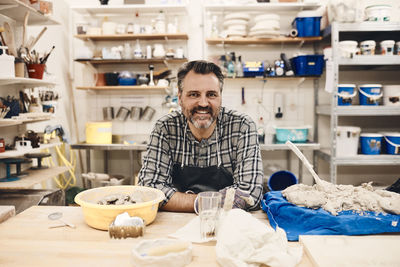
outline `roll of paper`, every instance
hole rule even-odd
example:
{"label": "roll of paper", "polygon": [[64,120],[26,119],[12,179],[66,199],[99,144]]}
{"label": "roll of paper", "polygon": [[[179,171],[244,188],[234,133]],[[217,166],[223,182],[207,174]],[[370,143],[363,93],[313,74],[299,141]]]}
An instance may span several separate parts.
{"label": "roll of paper", "polygon": [[293,37],[297,37],[298,33],[298,32],[296,29],[292,29],[289,34],[289,36]]}

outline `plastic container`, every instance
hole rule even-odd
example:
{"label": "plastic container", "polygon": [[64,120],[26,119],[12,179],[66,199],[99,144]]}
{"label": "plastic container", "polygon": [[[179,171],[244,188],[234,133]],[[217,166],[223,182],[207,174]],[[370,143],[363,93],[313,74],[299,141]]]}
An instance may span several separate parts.
{"label": "plastic container", "polygon": [[[110,186],[95,188],[83,191],[76,195],[74,201],[82,207],[85,222],[91,227],[102,230],[108,230],[109,225],[113,222],[116,216],[127,211],[131,217],[136,216],[142,218],[147,225],[153,222],[157,214],[159,203],[165,199],[164,193],[160,190],[148,187],[125,185],[127,186]],[[120,205],[102,205],[96,203],[104,197],[115,194],[133,194],[133,193],[142,195],[143,202],[134,204]]]}
{"label": "plastic container", "polygon": [[371,21],[375,21],[379,22],[386,21],[390,21],[390,9],[393,8],[389,5],[370,5],[372,6],[367,6],[365,9],[366,16],[366,20]]}
{"label": "plastic container", "polygon": [[338,94],[337,92],[338,98],[338,105],[341,106],[345,106],[352,105],[352,102],[353,98],[357,93],[356,89],[355,91],[356,85],[354,84],[339,84],[338,87]]}
{"label": "plastic container", "polygon": [[337,141],[336,156],[339,157],[346,157],[358,155],[357,154],[361,129],[360,127],[346,126],[339,126],[336,133],[337,135]]}
{"label": "plastic container", "polygon": [[387,106],[400,106],[400,85],[384,85],[383,88],[383,104]]}
{"label": "plastic container", "polygon": [[245,62],[244,65],[243,69],[243,73],[244,77],[252,77],[263,76],[264,74],[264,63],[262,62]]}
{"label": "plastic container", "polygon": [[44,71],[46,66],[45,64],[27,64],[28,75],[30,77],[28,78],[41,79],[43,78]]}
{"label": "plastic container", "polygon": [[298,142],[306,142],[308,138],[308,133],[311,126],[303,126],[299,127],[275,127],[276,134],[276,138],[277,142],[284,143],[287,141]]}
{"label": "plastic container", "polygon": [[398,55],[400,55],[400,41],[396,42],[395,46],[396,44],[395,49],[395,53],[393,54]]}
{"label": "plastic container", "polygon": [[86,125],[86,143],[91,144],[111,144],[112,142],[112,123],[110,122],[87,122]]}
{"label": "plastic container", "polygon": [[339,42],[339,46],[340,56],[344,58],[351,58],[359,51],[358,46],[358,42],[356,41],[351,40],[347,40],[345,41],[341,41]]}
{"label": "plastic container", "polygon": [[365,40],[360,43],[360,50],[362,55],[373,55],[375,54],[376,42],[373,40]]}
{"label": "plastic container", "polygon": [[0,46],[0,51],[1,49],[3,53],[0,56],[0,67],[1,65],[0,72],[0,78],[14,78],[15,76],[15,71],[14,62],[15,58],[13,56],[5,54],[5,49],[9,48],[6,46]]}
{"label": "plastic container", "polygon": [[372,105],[374,106],[379,105],[379,101],[382,97],[383,96],[382,91],[382,85],[380,84],[365,84],[359,86],[359,99],[360,105]]}
{"label": "plastic container", "polygon": [[384,135],[386,151],[387,154],[398,155],[400,155],[400,132],[394,132],[390,133],[385,133]]}
{"label": "plastic container", "polygon": [[385,40],[381,42],[380,41],[381,53],[383,55],[393,55],[394,51],[395,40]]}
{"label": "plastic container", "polygon": [[360,136],[361,153],[363,154],[372,155],[377,155],[381,153],[382,142],[383,136],[382,134],[372,133],[362,133]]}
{"label": "plastic container", "polygon": [[318,16],[320,15],[315,12],[309,11],[303,11],[298,13],[297,17],[295,19],[294,23],[298,32],[298,37],[307,37],[320,36],[320,24],[322,16]]}
{"label": "plastic container", "polygon": [[280,191],[285,189],[290,186],[298,183],[298,179],[297,178],[292,172],[284,170],[273,173],[268,180],[268,187],[270,191]]}
{"label": "plastic container", "polygon": [[324,66],[324,56],[322,55],[301,55],[291,59],[291,64],[294,69],[295,75],[300,76],[318,76],[322,74]]}

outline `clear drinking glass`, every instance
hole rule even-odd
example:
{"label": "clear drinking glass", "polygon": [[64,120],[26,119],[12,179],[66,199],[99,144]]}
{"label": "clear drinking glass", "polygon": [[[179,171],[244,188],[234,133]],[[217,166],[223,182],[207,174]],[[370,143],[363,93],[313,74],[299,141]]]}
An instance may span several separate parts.
{"label": "clear drinking glass", "polygon": [[198,194],[198,209],[200,220],[200,234],[202,239],[215,239],[217,232],[218,222],[221,206],[221,201],[222,197],[219,192],[202,192]]}

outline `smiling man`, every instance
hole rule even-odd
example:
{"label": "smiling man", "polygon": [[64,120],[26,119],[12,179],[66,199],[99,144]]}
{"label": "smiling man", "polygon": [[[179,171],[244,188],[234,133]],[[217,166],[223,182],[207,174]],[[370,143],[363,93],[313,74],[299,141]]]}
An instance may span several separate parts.
{"label": "smiling man", "polygon": [[[178,72],[178,96],[181,112],[175,112],[167,115],[158,120],[151,134],[146,156],[141,170],[139,174],[139,184],[160,189],[165,193],[166,199],[163,203],[163,210],[190,212],[194,211],[194,201],[198,193],[204,191],[220,191],[223,195],[229,187],[237,188],[233,207],[253,210],[258,208],[262,195],[262,181],[263,177],[262,164],[255,124],[249,116],[221,107],[224,78],[220,68],[213,63],[205,61],[192,61],[183,65]],[[254,203],[249,204],[242,199],[249,196],[253,197]]]}

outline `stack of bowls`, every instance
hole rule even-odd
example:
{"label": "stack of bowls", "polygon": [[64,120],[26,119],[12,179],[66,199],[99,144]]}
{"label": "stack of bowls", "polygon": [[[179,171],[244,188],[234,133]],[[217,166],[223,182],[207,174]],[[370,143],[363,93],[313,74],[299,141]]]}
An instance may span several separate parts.
{"label": "stack of bowls", "polygon": [[280,34],[280,16],[275,14],[260,14],[262,15],[257,15],[254,19],[255,25],[250,29],[249,36],[257,38],[271,38],[278,37]]}
{"label": "stack of bowls", "polygon": [[243,37],[247,36],[247,28],[248,22],[250,19],[250,15],[247,13],[241,12],[237,12],[235,13],[231,13],[226,15],[224,18],[223,27],[224,25],[226,36],[229,37]]}

